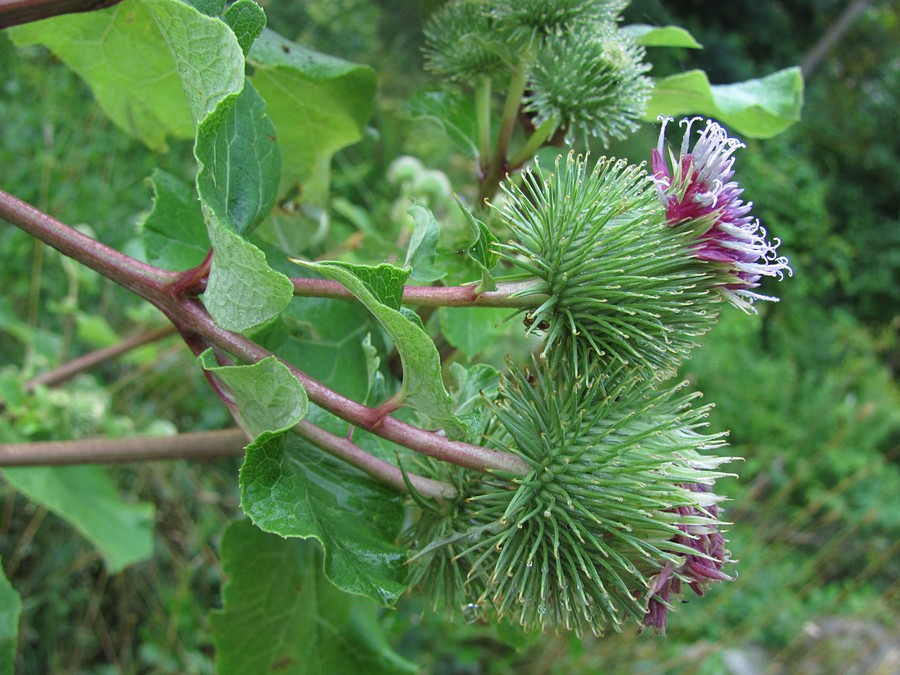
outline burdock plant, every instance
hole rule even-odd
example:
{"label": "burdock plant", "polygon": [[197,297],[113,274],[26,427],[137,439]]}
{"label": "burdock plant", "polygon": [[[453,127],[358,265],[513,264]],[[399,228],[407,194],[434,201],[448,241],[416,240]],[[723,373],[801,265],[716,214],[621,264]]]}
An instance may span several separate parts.
{"label": "burdock plant", "polygon": [[778,301],[773,297],[754,292],[763,276],[782,278],[793,273],[786,258],[777,254],[779,240],[768,241],[765,229],[750,214],[752,203],[744,203],[741,197],[743,191],[734,179],[734,152],[745,146],[739,140],[729,137],[719,124],[709,119],[691,147],[692,127],[701,118],[683,119],[680,124],[686,127],[679,153],[667,152],[664,146],[666,127],[672,119],[662,118],[658,146],[652,152],[653,175],[665,213],[667,223],[674,229],[690,229],[694,238],[693,255],[709,264],[711,273],[719,276],[714,288],[728,301],[745,311],[753,311],[754,300]]}
{"label": "burdock plant", "polygon": [[[708,407],[694,407],[694,397],[665,382],[716,320],[723,296],[723,275],[735,275],[735,268],[706,255],[712,227],[729,228],[738,189],[730,183],[711,185],[732,199],[717,206],[707,195],[698,214],[682,206],[704,184],[703,163],[690,158],[677,160],[697,175],[679,197],[671,197],[659,171],[652,177],[641,167],[605,157],[593,164],[572,152],[548,173],[538,164],[524,172],[519,183],[506,183],[496,212],[512,234],[507,242],[495,245],[499,256],[517,271],[514,297],[522,297],[525,329],[545,336],[530,368],[510,367],[495,397],[485,397],[488,419],[478,440],[481,445],[517,456],[529,467],[526,473],[469,474],[429,464],[422,472],[456,486],[456,499],[424,506],[423,516],[409,533],[410,541],[420,543],[412,561],[414,579],[424,582],[434,600],[466,607],[468,612],[516,622],[528,629],[562,628],[599,634],[631,622],[664,631],[671,600],[685,585],[700,595],[711,582],[731,579],[714,482],[724,475],[717,468],[729,459],[715,454],[724,444],[723,436],[703,434]],[[755,270],[745,254],[737,271]],[[763,260],[772,255],[768,244],[758,250]],[[750,223],[743,208],[737,218]]]}
{"label": "burdock plant", "polygon": [[643,62],[645,50],[612,22],[598,24],[585,24],[577,30],[547,40],[544,48],[539,51],[531,69],[528,91],[525,97],[524,110],[534,118],[534,124],[540,128],[551,124],[554,129],[564,129],[570,139],[589,136],[597,136],[604,145],[614,139],[622,139],[638,128],[638,118],[645,109],[651,87],[650,80],[644,74],[650,67]]}
{"label": "burdock plant", "polygon": [[642,168],[604,157],[591,166],[586,157],[570,155],[564,160],[558,159],[553,172],[547,172],[538,164],[523,173],[521,183],[502,186],[507,199],[498,207],[501,219],[511,228],[511,240],[498,246],[499,255],[534,282],[521,291],[523,296],[539,294],[547,299],[528,313],[529,330],[543,329],[547,337],[541,355],[555,365],[561,357],[570,359],[577,374],[581,360],[607,360],[669,373],[714,323],[709,289],[690,253],[693,240],[689,224],[680,230],[669,228],[655,188]]}
{"label": "burdock plant", "polygon": [[[621,160],[569,152],[548,169],[531,155],[552,136],[609,140],[630,134],[645,109],[650,87],[643,49],[618,26],[617,16],[624,3],[571,2],[453,2],[436,15],[428,36],[453,35],[453,40],[430,38],[428,57],[432,69],[475,86],[482,193],[487,198],[488,219],[507,235],[489,248],[505,268],[506,303],[522,318],[526,332],[544,338],[528,368],[511,363],[494,394],[483,393],[485,416],[469,440],[520,460],[518,471],[473,472],[430,461],[416,462],[417,472],[454,487],[454,497],[437,501],[410,490],[422,513],[404,536],[414,551],[410,563],[413,582],[422,583],[435,606],[463,607],[468,618],[492,617],[531,629],[562,629],[599,634],[631,624],[664,632],[673,599],[686,587],[702,595],[710,583],[732,579],[715,482],[722,477],[724,435],[703,433],[709,408],[669,380],[715,323],[724,299],[747,311],[756,299],[774,299],[754,292],[762,276],[780,276],[790,269],[740,198],[742,191],[733,180],[734,151],[742,145],[711,120],[695,140],[689,119],[679,153],[665,148],[665,119],[648,170]],[[490,150],[490,93],[497,85],[507,89],[496,146]],[[528,135],[521,149],[508,157],[513,121],[524,118]],[[456,21],[456,33],[442,25]]]}
{"label": "burdock plant", "polygon": [[[461,219],[473,229],[475,242],[443,239],[436,216],[417,203],[391,228],[378,231],[376,213],[345,204],[342,212],[360,231],[335,246],[346,259],[309,262],[321,249],[280,250],[291,210],[274,206],[309,200],[334,151],[365,129],[375,87],[374,72],[304,50],[265,28],[265,12],[251,0],[200,10],[180,0],[152,0],[124,18],[117,8],[12,32],[14,41],[45,44],[83,75],[122,128],[160,146],[171,133],[195,135],[196,181],[182,186],[174,176],[154,174],[155,205],[144,224],[145,263],[112,249],[1,191],[0,216],[145,299],[169,318],[250,441],[240,475],[242,509],[260,531],[322,541],[326,576],[341,589],[390,606],[408,586],[424,586],[434,607],[517,624],[529,630],[572,630],[578,635],[647,626],[663,632],[676,596],[733,578],[715,482],[722,477],[724,436],[705,431],[708,408],[671,377],[712,327],[726,301],[752,312],[763,277],[781,277],[791,269],[751,212],[734,177],[735,152],[742,145],[715,122],[688,121],[680,148],[668,149],[665,120],[648,170],[621,160],[572,151],[539,163],[534,155],[546,145],[625,138],[645,116],[651,85],[641,39],[648,27],[620,27],[625,0],[451,0],[436,11],[426,27],[425,66],[449,82],[447,89],[416,95],[409,110],[444,121],[456,142],[475,154],[478,197]],[[271,635],[269,619],[246,621],[277,578],[295,588],[298,549],[241,523],[223,539],[225,566],[247,564],[224,591],[225,609],[216,619],[223,670],[246,667],[237,645],[251,644],[259,671],[309,659],[305,642]],[[432,337],[462,350],[480,307],[502,307],[539,343],[531,356],[512,355],[502,376],[489,366],[454,366],[456,392],[446,390],[444,356]],[[395,161],[387,179],[405,194],[449,202],[450,180],[415,158]],[[158,54],[157,73],[137,88],[106,86],[122,77],[107,50],[122,39],[125,73],[144,72],[143,54]],[[388,246],[395,261],[399,242],[409,242],[403,266],[365,258]],[[286,616],[280,623],[307,626],[333,621],[337,614]],[[475,279],[480,282],[429,286],[407,285],[408,281]],[[0,18],[26,22],[32,14],[0,6]],[[171,130],[147,112],[172,106]],[[297,102],[309,107],[310,127],[297,128]],[[361,303],[346,312],[309,297]],[[293,278],[275,269],[288,258],[300,264]],[[66,2],[44,3],[42,12],[66,12]],[[261,559],[273,564],[268,578],[255,577]],[[438,322],[410,307],[440,308]],[[143,457],[170,456],[142,444]],[[310,604],[288,598],[289,614]],[[286,553],[280,567],[265,551]],[[454,307],[472,309],[456,324]],[[77,37],[108,34],[113,43]],[[119,449],[114,460],[139,458]],[[649,40],[671,40],[672,30]]]}

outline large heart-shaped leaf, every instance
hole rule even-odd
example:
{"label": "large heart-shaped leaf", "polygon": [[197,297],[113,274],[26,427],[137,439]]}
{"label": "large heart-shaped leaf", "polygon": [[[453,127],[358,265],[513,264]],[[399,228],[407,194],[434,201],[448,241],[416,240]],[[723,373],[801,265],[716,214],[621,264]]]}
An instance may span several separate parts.
{"label": "large heart-shaped leaf", "polygon": [[98,548],[110,573],[115,573],[129,565],[149,558],[153,552],[154,506],[149,503],[129,503],[122,499],[103,467],[91,465],[78,466],[6,468],[2,473],[6,480],[31,500],[42,505],[69,523]]}
{"label": "large heart-shaped leaf", "polygon": [[154,149],[164,149],[167,137],[192,138],[196,125],[217,107],[221,100],[240,91],[244,83],[244,56],[234,33],[223,21],[206,15],[180,0],[125,0],[111,8],[87,13],[71,14],[13,28],[10,33],[15,43],[21,46],[39,44],[45,46],[87,82],[101,107],[116,125]]}
{"label": "large heart-shaped leaf", "polygon": [[240,476],[243,510],[260,529],[286,537],[317,538],[325,551],[325,574],[335,585],[346,591],[366,596],[382,604],[392,604],[405,589],[405,550],[393,544],[403,520],[403,508],[399,495],[356,469],[328,455],[291,433],[275,434],[266,432],[246,447],[246,457]]}
{"label": "large heart-shaped leaf", "polygon": [[376,84],[375,72],[370,68],[319,53],[298,45],[267,29],[254,43],[247,58],[254,68],[250,80],[266,101],[267,110],[275,125],[284,160],[282,191],[296,185],[302,185],[303,198],[317,203],[328,189],[330,157],[339,149],[359,140],[372,113]]}
{"label": "large heart-shaped leaf", "polygon": [[223,566],[228,578],[223,590],[224,610],[211,613],[210,620],[216,645],[217,671],[220,675],[251,675],[282,672],[294,675],[318,675],[322,673],[363,673],[381,675],[416,672],[416,667],[392,650],[376,617],[376,606],[370,601],[341,592],[321,575],[321,555],[313,543],[266,534],[246,521],[236,521],[230,525],[223,536],[221,550]]}
{"label": "large heart-shaped leaf", "polygon": [[763,78],[727,85],[711,85],[704,71],[695,70],[665,78],[656,82],[646,114],[645,119],[656,120],[659,115],[671,115],[696,114],[714,118],[746,137],[755,138],[769,138],[779,134],[799,119],[803,101],[803,79],[799,68],[794,67],[779,71]]}

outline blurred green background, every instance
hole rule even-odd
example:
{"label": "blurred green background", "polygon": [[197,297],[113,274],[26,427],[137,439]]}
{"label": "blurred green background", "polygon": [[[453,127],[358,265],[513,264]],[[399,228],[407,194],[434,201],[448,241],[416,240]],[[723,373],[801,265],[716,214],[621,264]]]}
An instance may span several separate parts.
{"label": "blurred green background", "polygon": [[[808,68],[804,120],[776,139],[751,143],[737,158],[737,177],[760,218],[791,259],[795,278],[762,290],[781,296],[781,303],[760,303],[760,316],[746,317],[730,308],[683,372],[717,406],[709,418],[713,430],[730,429],[731,454],[742,456],[738,480],[727,481],[730,550],[738,561],[738,579],[682,606],[670,617],[668,637],[626,634],[577,641],[567,636],[522,636],[507,628],[456,623],[423,612],[422,600],[412,596],[382,615],[396,649],[431,673],[731,672],[887,673],[900,671],[900,395],[900,230],[897,187],[900,183],[900,20],[891,2],[868,2],[821,60],[810,61],[814,48],[839,22],[849,3],[826,0],[704,2],[632,2],[627,22],[683,25],[706,47],[704,51],[650,50],[654,77],[702,67],[714,83],[736,82],[802,63]],[[112,472],[128,500],[153,502],[157,508],[154,558],[111,576],[90,544],[55,516],[0,483],[0,552],[7,575],[24,600],[17,665],[22,673],[204,673],[214,671],[207,610],[220,605],[219,537],[226,522],[238,514],[237,459],[205,463],[175,462],[118,467]],[[151,201],[146,178],[156,165],[192,181],[191,145],[176,142],[165,155],[153,155],[110,125],[78,78],[42,50],[16,51],[0,32],[0,179],[3,189],[127,252],[141,250],[136,223]],[[457,191],[471,184],[468,165],[452,154],[439,128],[405,117],[402,102],[417,88],[433,82],[421,69],[421,24],[437,0],[271,0],[265,5],[271,26],[305,45],[377,68],[380,92],[370,135],[335,158],[332,245],[356,230],[359,208],[368,211],[372,223],[388,217],[397,191],[385,178],[390,161],[405,153],[449,174]],[[0,377],[25,379],[162,320],[128,294],[6,225],[0,227]],[[39,390],[22,419],[0,412],[0,426],[30,439],[56,439],[195,431],[226,426],[230,419],[174,337],[52,390]],[[647,160],[657,131],[649,127],[611,152]]]}

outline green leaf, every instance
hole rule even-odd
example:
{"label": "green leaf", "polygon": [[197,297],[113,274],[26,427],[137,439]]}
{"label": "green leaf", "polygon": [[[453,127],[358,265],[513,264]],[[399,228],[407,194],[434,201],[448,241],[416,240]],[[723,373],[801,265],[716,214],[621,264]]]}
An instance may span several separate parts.
{"label": "green leaf", "polygon": [[198,357],[198,362],[204,370],[214,374],[227,386],[234,398],[245,426],[254,438],[264,431],[278,432],[290,429],[304,418],[308,409],[308,399],[305,389],[287,367],[273,356],[250,365],[218,366],[213,350],[209,349]]}
{"label": "green leaf", "polygon": [[[141,0],[151,6],[154,20],[161,29],[171,51],[194,122],[198,124],[203,121],[227,99],[239,93],[244,87],[245,58],[236,37],[227,25],[218,19],[206,16],[177,0]],[[209,64],[199,68],[198,64]]]}
{"label": "green leaf", "polygon": [[6,577],[3,570],[0,564],[0,673],[15,673],[15,660],[17,648],[19,623],[22,607],[21,599]]}
{"label": "green leaf", "polygon": [[203,262],[210,248],[209,239],[200,203],[194,186],[160,169],[156,169],[148,180],[154,192],[153,207],[140,223],[147,259],[151,264],[171,270],[182,270],[194,267]]}
{"label": "green leaf", "polygon": [[112,7],[94,12],[65,15],[10,29],[14,42],[20,46],[40,44],[46,47],[87,82],[101,107],[115,124],[153,149],[165,149],[167,137],[190,138],[194,136],[195,126],[211,112],[222,99],[241,90],[244,80],[244,58],[235,35],[221,20],[207,16],[179,0],[126,0]]}
{"label": "green leaf", "polygon": [[482,393],[492,400],[495,396],[499,385],[499,370],[487,364],[475,364],[467,368],[458,363],[453,363],[449,369],[457,385],[454,394],[458,414],[468,413],[483,405]]}
{"label": "green leaf", "polygon": [[223,223],[240,234],[248,235],[269,213],[275,204],[281,173],[281,158],[274,127],[265,110],[265,102],[248,82],[240,94],[219,106],[199,127],[194,151],[200,167],[197,177],[197,190],[205,207],[212,210],[218,217],[218,223]]}
{"label": "green leaf", "polygon": [[223,18],[233,31],[244,54],[246,55],[254,41],[259,37],[266,25],[267,21],[264,10],[253,0],[238,0],[224,12]]}
{"label": "green leaf", "polygon": [[387,675],[402,674],[413,675],[420,672],[418,665],[394,651],[390,644],[381,620],[381,616],[374,604],[363,600],[357,600],[351,610],[348,623],[342,632],[352,643],[368,653],[360,658],[363,672]]}
{"label": "green leaf", "polygon": [[804,82],[800,68],[792,67],[769,75],[765,77],[734,84],[712,86],[713,97],[724,121],[738,131],[752,137],[767,138],[775,135],[800,119],[803,102]]}
{"label": "green leaf", "polygon": [[246,458],[240,474],[243,511],[263,530],[286,537],[317,538],[325,551],[325,575],[338,587],[348,592],[366,596],[382,604],[392,604],[405,589],[405,550],[393,544],[403,520],[403,510],[400,496],[359,471],[319,450],[293,434],[274,434],[266,432],[246,447]]}
{"label": "green leaf", "polygon": [[471,158],[477,158],[478,154],[476,139],[476,117],[473,98],[456,92],[440,89],[429,89],[418,90],[410,99],[405,106],[408,113],[414,118],[427,119],[437,124],[446,134],[458,151]]}
{"label": "green leaf", "polygon": [[360,265],[338,261],[326,261],[324,264],[332,268],[336,268],[347,272],[360,282],[368,293],[372,295],[376,302],[398,311],[401,309],[404,286],[411,271],[385,263],[375,266]]}
{"label": "green leaf", "polygon": [[496,337],[506,331],[504,320],[510,315],[510,310],[501,308],[461,307],[457,308],[441,307],[438,313],[442,333],[449,343],[463,352],[467,358],[472,358],[480,353],[490,346]]}
{"label": "green leaf", "polygon": [[275,125],[284,160],[281,195],[299,184],[305,201],[322,202],[327,192],[331,156],[338,150],[360,139],[372,114],[376,87],[376,73],[370,68],[318,53],[298,45],[269,30],[264,30],[251,48],[248,59],[255,69],[250,79],[265,100],[268,113]]}
{"label": "green leaf", "polygon": [[371,334],[367,333],[365,338],[362,343],[362,348],[366,358],[367,384],[368,382],[367,392],[363,403],[367,405],[377,405],[385,399],[387,391],[387,384],[383,373],[379,370],[380,364],[380,358],[377,350],[372,343]]}
{"label": "green leaf", "polygon": [[[374,314],[393,340],[401,359],[403,368],[403,384],[395,400],[408,404],[439,425],[452,437],[459,437],[465,432],[453,414],[453,400],[443,385],[440,356],[433,342],[419,324],[414,323],[401,312],[387,304],[372,290],[374,286],[388,286],[395,283],[398,278],[404,278],[409,272],[384,264],[371,268],[327,261],[314,263],[299,263],[341,283]],[[367,273],[361,277],[357,275],[361,268]],[[373,280],[383,276],[385,281],[377,283]]]}
{"label": "green leaf", "polygon": [[697,114],[715,118],[745,137],[756,138],[770,138],[782,132],[799,119],[803,101],[803,79],[799,68],[793,67],[776,72],[766,77],[735,84],[711,86],[705,72],[696,70],[676,75],[657,81],[645,116],[645,120],[656,120],[659,115],[672,115]]}
{"label": "green leaf", "polygon": [[635,24],[622,27],[622,30],[628,34],[640,44],[646,47],[665,47],[699,49],[703,48],[686,29],[675,26],[656,27],[646,24]]}
{"label": "green leaf", "polygon": [[414,221],[415,225],[408,247],[405,265],[411,269],[410,276],[417,281],[426,282],[433,282],[446,276],[446,272],[442,272],[436,269],[437,251],[437,246],[440,235],[440,228],[430,210],[418,205],[414,205],[409,208],[408,212]]}
{"label": "green leaf", "polygon": [[244,331],[266,322],[278,315],[290,302],[293,296],[293,285],[286,276],[270,268],[266,262],[264,253],[235,232],[220,226],[209,228],[214,252],[207,288],[204,294],[204,303],[217,324],[223,328],[234,331]]}
{"label": "green leaf", "polygon": [[222,16],[225,6],[225,0],[185,0],[187,4],[192,6],[202,13],[212,17],[217,17]]}
{"label": "green leaf", "polygon": [[498,241],[482,221],[476,219],[456,195],[456,202],[474,232],[476,239],[468,250],[468,255],[478,266],[482,272],[482,278],[480,286],[480,291],[489,291],[496,288],[496,283],[491,273],[498,261],[498,257],[492,247]]}
{"label": "green leaf", "polygon": [[425,327],[421,317],[412,309],[407,307],[400,307],[399,312],[408,320],[420,328],[424,333]]}
{"label": "green leaf", "polygon": [[483,364],[475,364],[468,369],[456,362],[450,365],[450,372],[456,382],[456,388],[454,392],[456,407],[455,412],[467,427],[467,441],[478,442],[483,434],[487,419],[484,413],[485,409],[483,395],[492,400],[496,397],[499,384],[499,372],[493,367]]}
{"label": "green leaf", "polygon": [[283,673],[293,675],[364,672],[373,674],[416,673],[416,667],[392,650],[377,619],[375,606],[369,601],[340,592],[322,576],[319,550],[309,542],[282,539],[262,532],[246,521],[236,521],[229,526],[222,539],[221,552],[223,567],[228,579],[222,590],[224,609],[209,615],[217,653],[216,671],[221,675],[255,675],[259,673]]}
{"label": "green leaf", "polygon": [[104,468],[99,466],[83,465],[84,466],[9,468],[2,471],[5,478],[14,488],[33,501],[42,505],[70,524],[98,548],[110,573],[115,573],[132,564],[149,558],[153,552],[153,534],[154,506],[149,503],[128,503],[121,498]]}

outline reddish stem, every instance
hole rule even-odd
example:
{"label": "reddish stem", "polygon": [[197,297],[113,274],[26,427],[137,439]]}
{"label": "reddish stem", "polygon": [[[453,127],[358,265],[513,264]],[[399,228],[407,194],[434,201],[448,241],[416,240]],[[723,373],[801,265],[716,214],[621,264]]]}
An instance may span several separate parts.
{"label": "reddish stem", "polygon": [[138,437],[115,439],[86,439],[70,441],[37,442],[0,444],[0,466],[9,467],[18,466],[126,463],[130,462],[184,459],[203,460],[242,455],[248,437],[239,429],[188,433],[164,437]]}
{"label": "reddish stem", "polygon": [[[206,341],[227,351],[245,361],[253,363],[268,357],[271,353],[242,335],[218,327],[198,300],[173,294],[173,289],[180,289],[178,282],[184,278],[183,273],[168,272],[139,261],[86,236],[13,196],[0,190],[0,216],[37,238],[151,302],[168,316],[187,342],[195,349]],[[442,435],[407,424],[342,396],[289,364],[285,364],[306,389],[310,401],[341,418],[402,446],[460,466],[481,471],[493,470],[521,476],[530,470],[529,465],[515,455],[461,442],[451,441]]]}
{"label": "reddish stem", "polygon": [[177,296],[196,296],[201,294],[205,291],[212,262],[213,254],[213,250],[211,247],[202,263],[196,267],[177,274],[177,278],[170,283],[167,289],[170,294]]}
{"label": "reddish stem", "polygon": [[79,373],[83,372],[141,346],[158,341],[177,332],[173,326],[168,325],[161,328],[138,334],[128,338],[117,344],[90,353],[63,364],[59,367],[36,376],[25,384],[25,391],[31,391],[39,385],[52,386],[58,385]]}
{"label": "reddish stem", "polygon": [[94,11],[116,5],[121,0],[0,0],[0,29],[12,26],[36,21],[64,14]]}
{"label": "reddish stem", "polygon": [[[410,425],[389,416],[383,416],[379,411],[346,398],[289,364],[284,362],[305,388],[310,401],[341,418],[386,439],[413,450],[467,468],[483,471],[497,470],[501,472],[519,475],[526,473],[531,469],[523,460],[509,453],[495,451],[484,447],[450,440],[443,435]],[[178,308],[175,317],[187,330],[191,330],[205,339],[247,362],[254,363],[268,357],[271,353],[242,335],[225,330],[216,325],[199,302],[185,300]]]}
{"label": "reddish stem", "polygon": [[[364,451],[349,440],[330,433],[303,419],[293,430],[298,435],[397,490],[403,492],[409,491],[401,469]],[[458,495],[451,485],[407,472],[406,476],[414,489],[422,495],[438,499],[449,499]]]}
{"label": "reddish stem", "polygon": [[[516,295],[532,288],[535,282],[530,281],[499,283],[494,291],[479,292],[477,284],[441,287],[437,286],[405,286],[403,293],[403,304],[427,307],[464,307],[469,306],[523,308],[538,307],[547,299],[547,295],[533,294],[525,296]],[[352,293],[337,281],[321,279],[303,278],[291,278],[296,296],[341,299],[355,299]]]}
{"label": "reddish stem", "polygon": [[29,204],[5,192],[0,191],[0,217],[15,225],[69,257],[74,259],[154,304],[170,304],[171,295],[166,292],[166,285],[178,279],[178,273],[165,271],[131,257],[87,236],[37,209]]}

